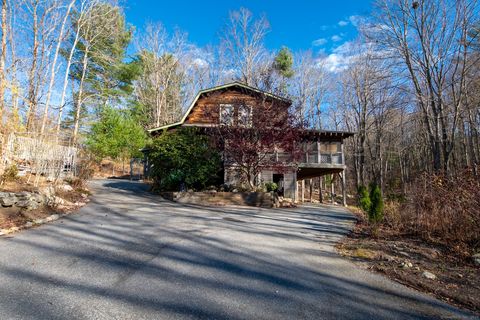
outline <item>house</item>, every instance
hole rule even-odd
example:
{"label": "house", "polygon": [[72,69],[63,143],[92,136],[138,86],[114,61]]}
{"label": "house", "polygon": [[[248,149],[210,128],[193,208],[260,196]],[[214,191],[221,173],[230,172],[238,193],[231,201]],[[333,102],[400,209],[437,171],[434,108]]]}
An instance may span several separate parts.
{"label": "house", "polygon": [[[240,126],[246,129],[258,126],[264,126],[270,123],[281,123],[286,120],[285,116],[292,104],[290,100],[246,85],[238,82],[228,84],[203,90],[198,93],[180,121],[156,128],[150,129],[149,133],[153,136],[159,135],[165,130],[170,130],[180,127],[193,127],[202,128],[206,131],[221,127]],[[258,177],[263,182],[275,182],[282,186],[284,197],[293,199],[297,201],[303,201],[306,181],[311,187],[313,178],[329,175],[333,179],[339,178],[341,182],[344,202],[345,205],[345,173],[344,140],[354,133],[337,131],[311,130],[302,129],[298,138],[301,151],[299,157],[294,161],[289,161],[289,156],[281,150],[271,150],[271,157],[280,162],[284,159],[282,167],[268,166],[262,167]],[[229,184],[237,184],[239,179],[238,170],[234,163],[224,160],[224,183]]]}

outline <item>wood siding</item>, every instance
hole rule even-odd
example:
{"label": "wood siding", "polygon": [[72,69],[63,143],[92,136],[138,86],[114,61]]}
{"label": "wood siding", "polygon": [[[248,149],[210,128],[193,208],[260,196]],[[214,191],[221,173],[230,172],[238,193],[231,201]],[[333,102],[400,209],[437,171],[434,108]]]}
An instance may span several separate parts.
{"label": "wood siding", "polygon": [[[289,104],[285,102],[268,98],[264,99],[262,95],[249,92],[247,93],[235,88],[228,88],[230,89],[209,93],[204,95],[197,100],[197,102],[186,119],[185,124],[194,125],[194,124],[203,125],[215,125],[219,124],[220,110],[220,105],[225,104],[230,104],[235,106],[242,105],[252,106],[253,117],[255,117],[255,113],[265,109],[263,108],[265,107],[269,108],[273,106],[280,108],[287,112]],[[235,119],[237,116],[237,108],[235,108]]]}

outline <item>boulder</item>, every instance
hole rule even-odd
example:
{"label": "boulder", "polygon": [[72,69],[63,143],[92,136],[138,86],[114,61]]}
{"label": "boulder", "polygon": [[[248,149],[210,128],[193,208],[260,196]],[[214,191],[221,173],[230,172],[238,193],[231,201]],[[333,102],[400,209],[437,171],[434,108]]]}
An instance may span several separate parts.
{"label": "boulder", "polygon": [[16,204],[18,200],[17,197],[9,195],[8,195],[4,197],[0,197],[0,204],[4,207],[10,207]]}
{"label": "boulder", "polygon": [[39,203],[37,201],[30,199],[22,199],[24,200],[19,200],[16,204],[16,206],[26,210],[33,210],[38,208],[39,207]]}

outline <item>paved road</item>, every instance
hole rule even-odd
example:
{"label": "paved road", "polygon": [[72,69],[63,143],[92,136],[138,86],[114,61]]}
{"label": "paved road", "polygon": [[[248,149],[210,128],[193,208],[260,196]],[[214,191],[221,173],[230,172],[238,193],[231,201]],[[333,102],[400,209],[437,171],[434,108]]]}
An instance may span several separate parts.
{"label": "paved road", "polygon": [[174,204],[148,194],[142,184],[123,181],[96,181],[91,184],[95,192],[92,202],[78,213],[44,226],[0,239],[0,319],[376,319],[414,319],[465,318],[469,316],[442,303],[417,293],[377,275],[359,269],[336,254],[333,245],[352,226],[352,217],[341,208],[323,206],[273,210],[252,208],[207,208]]}

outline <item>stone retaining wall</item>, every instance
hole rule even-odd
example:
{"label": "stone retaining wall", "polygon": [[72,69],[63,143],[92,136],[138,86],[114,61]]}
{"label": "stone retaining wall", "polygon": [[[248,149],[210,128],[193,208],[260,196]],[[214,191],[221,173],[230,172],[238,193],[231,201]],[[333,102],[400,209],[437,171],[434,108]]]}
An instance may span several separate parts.
{"label": "stone retaining wall", "polygon": [[273,193],[255,192],[162,192],[160,194],[163,198],[180,203],[196,204],[201,205],[232,205],[251,206],[272,208],[275,205],[276,197]]}

